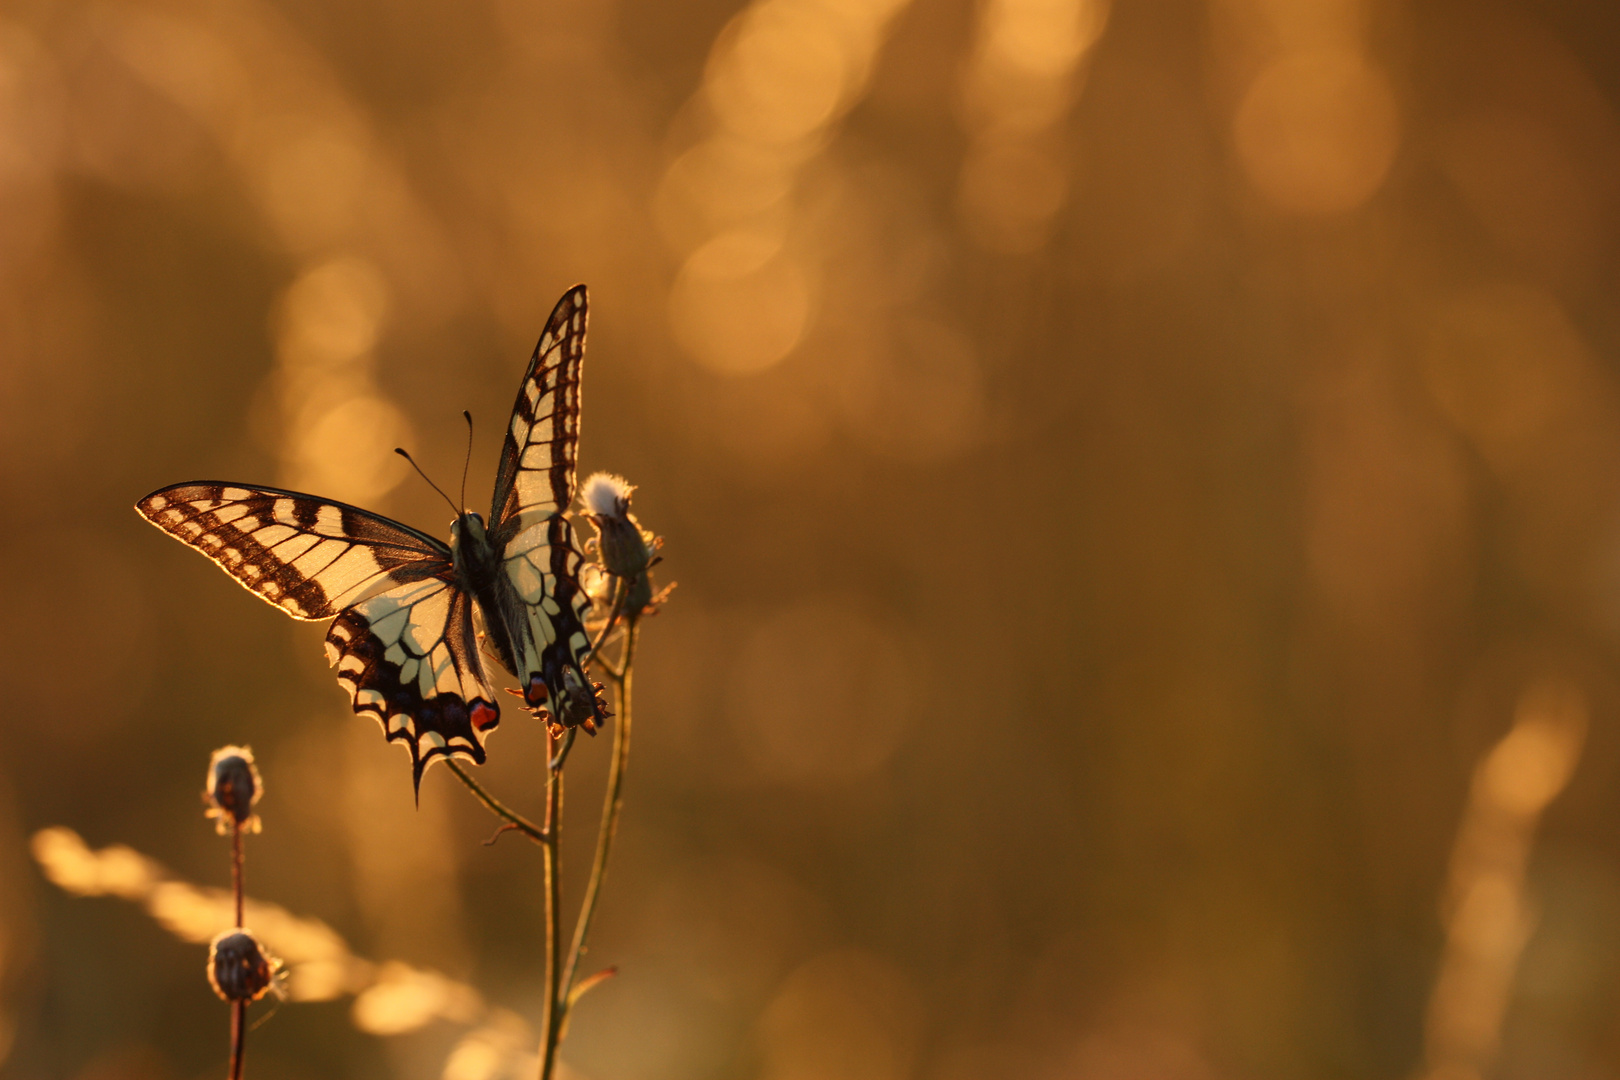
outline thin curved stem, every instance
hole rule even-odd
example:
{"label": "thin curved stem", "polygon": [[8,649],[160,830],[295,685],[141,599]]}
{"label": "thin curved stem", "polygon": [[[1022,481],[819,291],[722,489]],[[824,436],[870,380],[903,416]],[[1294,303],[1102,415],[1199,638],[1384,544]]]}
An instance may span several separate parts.
{"label": "thin curved stem", "polygon": [[563,767],[570,751],[577,737],[578,727],[567,729],[563,737],[561,749],[557,753],[556,757],[550,760],[549,767],[554,772],[560,771]]}
{"label": "thin curved stem", "polygon": [[608,662],[608,656],[592,656],[590,666],[601,671],[615,682],[619,682],[620,678],[624,678],[624,672]]}
{"label": "thin curved stem", "polygon": [[565,1004],[570,1001],[579,963],[587,948],[588,936],[594,919],[623,801],[623,784],[630,748],[632,713],[632,664],[638,629],[637,623],[633,618],[628,624],[621,661],[622,665],[615,677],[618,711],[613,751],[593,865],[576,926],[562,983]]}
{"label": "thin curved stem", "polygon": [[542,845],[545,883],[546,952],[542,1028],[542,1044],[540,1048],[540,1080],[549,1080],[553,1077],[563,1018],[563,1008],[560,994],[561,956],[560,868],[558,854],[558,838],[562,805],[563,776],[560,770],[551,769],[550,763],[556,755],[556,739],[548,728],[546,750],[548,777]]}
{"label": "thin curved stem", "polygon": [[511,810],[490,794],[453,759],[446,758],[446,763],[452,772],[473,794],[486,808],[537,843],[543,845],[548,841],[546,831],[534,825],[521,815]]}
{"label": "thin curved stem", "polygon": [[615,601],[602,630],[590,647],[589,657],[593,658],[589,662],[595,662],[610,633],[614,628],[622,612],[623,606],[629,593],[629,583],[614,577]]}
{"label": "thin curved stem", "polygon": [[607,675],[616,682],[624,678],[624,672],[620,669],[615,667],[603,656],[592,656],[589,662],[593,667],[598,669]]}

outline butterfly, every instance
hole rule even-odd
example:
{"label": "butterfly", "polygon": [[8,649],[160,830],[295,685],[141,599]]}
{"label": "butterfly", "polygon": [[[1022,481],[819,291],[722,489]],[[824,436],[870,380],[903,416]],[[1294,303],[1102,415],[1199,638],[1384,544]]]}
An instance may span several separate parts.
{"label": "butterfly", "polygon": [[484,660],[489,654],[517,678],[525,707],[551,724],[594,732],[609,714],[583,667],[591,647],[583,621],[591,600],[578,579],[583,559],[565,511],[573,504],[587,310],[586,287],[574,286],[558,301],[530,360],[501,450],[489,521],[462,508],[452,526],[450,544],[376,513],[317,496],[239,483],[199,481],[162,488],[139,500],[135,509],[155,526],[207,556],[244,587],[298,620],[332,619],[324,646],[356,713],[378,720],[387,739],[409,748],[417,791],[425,768],[439,757],[459,756],[484,763],[484,739],[501,717]]}

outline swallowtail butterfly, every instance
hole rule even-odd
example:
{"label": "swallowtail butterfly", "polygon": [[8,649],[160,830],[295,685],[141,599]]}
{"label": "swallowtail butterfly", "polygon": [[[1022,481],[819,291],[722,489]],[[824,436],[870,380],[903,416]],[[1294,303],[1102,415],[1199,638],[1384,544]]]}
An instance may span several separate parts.
{"label": "swallowtail butterfly", "polygon": [[608,715],[583,667],[590,645],[583,618],[590,601],[578,580],[582,557],[565,513],[574,499],[582,365],[587,321],[587,289],[576,285],[557,302],[529,363],[501,451],[490,518],[462,510],[452,526],[449,544],[370,511],[307,494],[237,483],[191,482],[160,489],[140,500],[135,509],[151,523],[207,556],[250,591],[298,620],[333,619],[326,638],[326,652],[357,713],[377,719],[389,741],[403,742],[411,754],[415,784],[434,758],[452,755],[485,761],[484,735],[498,724],[499,712],[479,648],[480,627],[489,653],[518,678],[525,706],[552,722],[593,732]]}

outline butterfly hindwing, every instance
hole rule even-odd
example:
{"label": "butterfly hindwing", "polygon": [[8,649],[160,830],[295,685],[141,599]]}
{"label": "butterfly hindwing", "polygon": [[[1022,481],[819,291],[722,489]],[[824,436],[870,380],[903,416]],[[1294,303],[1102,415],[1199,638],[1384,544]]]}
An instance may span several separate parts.
{"label": "butterfly hindwing", "polygon": [[571,665],[577,669],[590,649],[583,619],[591,601],[578,580],[583,557],[574,543],[571,523],[559,514],[529,527],[500,549],[507,586],[503,594],[521,606],[521,617],[529,626],[529,638],[540,651],[539,673],[559,672]]}
{"label": "butterfly hindwing", "polygon": [[430,578],[380,593],[339,614],[325,639],[328,659],[337,669],[339,682],[349,691],[355,713],[377,719],[389,741],[403,741],[411,753],[416,781],[435,757],[462,753],[481,765],[485,759],[482,735],[498,723],[499,713],[479,657],[470,596],[450,583]]}

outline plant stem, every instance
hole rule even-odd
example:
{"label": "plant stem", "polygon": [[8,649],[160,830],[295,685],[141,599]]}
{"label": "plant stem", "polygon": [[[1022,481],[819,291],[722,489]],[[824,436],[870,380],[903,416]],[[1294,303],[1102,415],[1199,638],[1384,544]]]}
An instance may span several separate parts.
{"label": "plant stem", "polygon": [[560,994],[561,954],[560,872],[558,845],[561,812],[563,775],[560,769],[553,769],[549,763],[556,757],[556,739],[548,728],[545,758],[548,777],[542,842],[546,896],[545,906],[546,952],[542,1031],[542,1044],[540,1050],[540,1080],[551,1080],[554,1072],[563,1016]]}
{"label": "plant stem", "polygon": [[245,1055],[246,1016],[247,1000],[237,1000],[233,1002],[231,1031],[232,1049],[229,1080],[241,1080]]}
{"label": "plant stem", "polygon": [[567,965],[562,980],[564,1010],[570,1003],[578,966],[587,946],[588,937],[594,918],[623,801],[623,784],[630,748],[632,713],[632,664],[638,629],[637,621],[632,617],[628,623],[621,658],[621,667],[611,674],[615,683],[618,711],[611,762],[593,865],[573,937]]}
{"label": "plant stem", "polygon": [[544,845],[547,839],[547,832],[535,826],[524,817],[511,810],[490,794],[459,765],[454,759],[446,758],[446,763],[450,769],[484,806],[497,816],[503,819],[537,843]]}
{"label": "plant stem", "polygon": [[[245,894],[245,873],[241,824],[232,813],[230,817],[231,839],[232,879],[234,899],[235,927],[240,931],[244,926]],[[241,1080],[245,1058],[246,1015],[247,1001],[242,998],[232,1002],[231,1041],[231,1053],[229,1073],[229,1080]]]}
{"label": "plant stem", "polygon": [[244,925],[245,889],[245,874],[241,830],[241,824],[232,816],[231,821],[232,863],[232,876],[235,907],[235,927],[240,930]]}
{"label": "plant stem", "polygon": [[550,768],[554,771],[560,771],[564,765],[570,750],[576,740],[579,728],[568,728],[562,739],[562,745],[556,756],[550,760]]}
{"label": "plant stem", "polygon": [[591,647],[588,655],[593,658],[597,656],[617,622],[629,593],[629,584],[619,579],[613,578],[613,585],[615,592],[615,601],[600,633]]}

